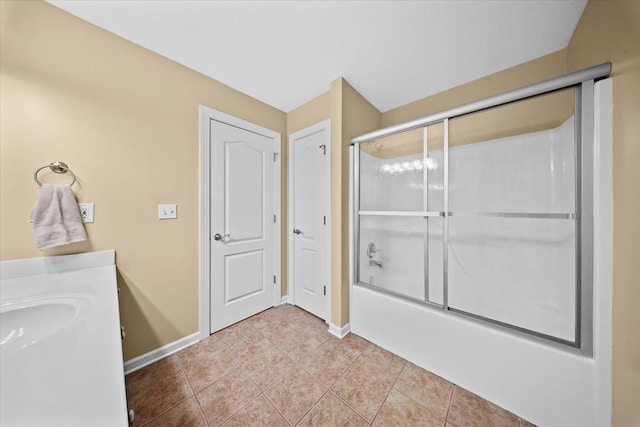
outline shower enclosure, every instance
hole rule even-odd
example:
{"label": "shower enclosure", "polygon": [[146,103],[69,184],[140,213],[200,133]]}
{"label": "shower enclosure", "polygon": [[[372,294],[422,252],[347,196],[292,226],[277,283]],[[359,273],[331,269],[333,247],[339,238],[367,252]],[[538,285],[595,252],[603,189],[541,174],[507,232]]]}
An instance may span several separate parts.
{"label": "shower enclosure", "polygon": [[409,300],[455,315],[497,326],[540,340],[578,349],[585,355],[591,352],[593,213],[592,199],[593,183],[593,78],[608,74],[609,63],[569,77],[546,82],[354,139],[354,255],[355,285]]}

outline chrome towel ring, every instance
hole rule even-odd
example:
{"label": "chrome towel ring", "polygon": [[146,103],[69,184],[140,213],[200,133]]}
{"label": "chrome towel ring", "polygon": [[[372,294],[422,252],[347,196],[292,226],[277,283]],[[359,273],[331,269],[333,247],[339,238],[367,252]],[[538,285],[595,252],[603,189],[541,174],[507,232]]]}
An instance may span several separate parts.
{"label": "chrome towel ring", "polygon": [[68,165],[63,162],[53,162],[48,165],[43,166],[39,168],[35,171],[33,176],[36,183],[40,186],[43,184],[38,180],[37,175],[42,169],[48,168],[55,173],[60,174],[65,173],[69,173],[72,177],[72,181],[68,186],[73,186],[76,181],[76,177],[74,173],[69,169]]}

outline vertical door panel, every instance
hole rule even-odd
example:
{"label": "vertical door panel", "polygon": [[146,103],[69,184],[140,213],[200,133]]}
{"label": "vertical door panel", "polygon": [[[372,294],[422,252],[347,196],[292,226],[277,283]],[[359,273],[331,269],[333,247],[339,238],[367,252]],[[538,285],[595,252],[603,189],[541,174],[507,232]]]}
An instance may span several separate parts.
{"label": "vertical door panel", "polygon": [[326,202],[328,191],[328,180],[326,164],[329,160],[325,147],[329,144],[327,128],[320,131],[292,139],[293,176],[291,181],[293,188],[293,212],[291,224],[299,233],[293,235],[293,277],[294,301],[296,305],[324,319],[328,313],[328,299],[324,288],[328,285],[328,274],[327,270],[328,256],[327,228],[326,219],[330,208]]}
{"label": "vertical door panel", "polygon": [[264,220],[265,216],[264,208],[265,166],[265,153],[259,149],[243,141],[225,141],[225,171],[226,175],[225,202],[225,228],[233,237],[234,242],[250,239],[263,239]]}
{"label": "vertical door panel", "polygon": [[211,150],[211,231],[213,236],[211,242],[211,333],[273,306],[274,296],[273,273],[274,255],[273,251],[274,237],[273,227],[274,195],[273,139],[262,135],[217,121],[210,120]]}

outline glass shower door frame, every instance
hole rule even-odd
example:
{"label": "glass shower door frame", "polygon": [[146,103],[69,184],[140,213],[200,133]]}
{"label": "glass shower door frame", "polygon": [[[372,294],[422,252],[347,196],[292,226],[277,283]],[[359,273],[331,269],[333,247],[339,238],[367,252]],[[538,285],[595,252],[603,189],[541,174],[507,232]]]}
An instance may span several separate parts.
{"label": "glass shower door frame", "polygon": [[[353,195],[354,277],[356,285],[369,288],[465,318],[477,319],[546,343],[560,344],[562,348],[575,348],[582,354],[588,355],[592,353],[593,329],[592,325],[593,289],[593,241],[594,135],[593,128],[594,118],[593,80],[568,85],[535,95],[495,104],[494,106],[510,104],[519,100],[571,88],[575,90],[574,158],[575,170],[575,212],[558,213],[514,212],[452,212],[449,208],[449,119],[476,112],[468,111],[463,114],[452,114],[443,118],[438,117],[432,121],[423,123],[423,159],[426,165],[429,148],[428,126],[442,122],[444,127],[443,166],[444,172],[443,211],[430,211],[428,201],[428,175],[425,167],[423,180],[424,190],[423,211],[360,211],[360,142],[354,144]],[[575,336],[573,341],[567,340],[451,307],[449,303],[449,217],[466,216],[506,218],[551,219],[574,221],[575,227]],[[425,299],[421,300],[360,281],[360,217],[368,215],[420,217],[424,219],[424,283]],[[443,217],[443,275],[442,304],[430,301],[429,262],[429,220],[435,217]]]}

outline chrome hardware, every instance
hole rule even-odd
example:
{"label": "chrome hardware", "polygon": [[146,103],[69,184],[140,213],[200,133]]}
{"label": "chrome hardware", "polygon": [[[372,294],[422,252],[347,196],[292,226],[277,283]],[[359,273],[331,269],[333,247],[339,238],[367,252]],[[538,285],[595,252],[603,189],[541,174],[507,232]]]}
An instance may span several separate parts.
{"label": "chrome hardware", "polygon": [[369,266],[373,266],[375,267],[382,268],[382,262],[376,261],[372,259],[370,260],[369,261]]}
{"label": "chrome hardware", "polygon": [[304,233],[300,230],[296,228],[294,228],[293,231],[295,234],[300,235]]}
{"label": "chrome hardware", "polygon": [[228,242],[230,237],[230,234],[226,234],[222,235],[218,233],[217,232],[214,236],[214,240],[218,241],[222,241],[224,243]]}
{"label": "chrome hardware", "polygon": [[124,326],[121,326],[120,330],[121,334],[121,340],[124,340],[126,336],[126,334]]}
{"label": "chrome hardware", "polygon": [[367,255],[369,259],[373,258],[374,254],[382,251],[376,248],[375,244],[372,242],[368,244],[366,252]]}
{"label": "chrome hardware", "polygon": [[76,178],[75,174],[71,170],[66,163],[62,162],[53,162],[48,165],[43,166],[37,169],[34,173],[33,177],[36,183],[41,187],[42,183],[38,180],[37,176],[40,171],[46,168],[48,168],[53,172],[57,174],[69,173],[72,177],[72,181],[68,186],[72,186],[76,183]]}

